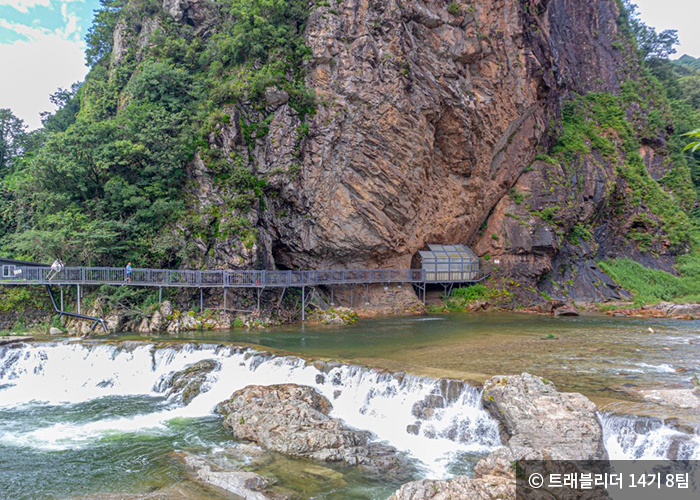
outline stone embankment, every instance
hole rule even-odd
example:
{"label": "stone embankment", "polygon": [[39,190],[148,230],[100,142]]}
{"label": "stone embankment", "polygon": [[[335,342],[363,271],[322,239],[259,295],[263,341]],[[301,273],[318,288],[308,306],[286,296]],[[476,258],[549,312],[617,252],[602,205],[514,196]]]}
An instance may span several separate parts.
{"label": "stone embankment", "polygon": [[26,342],[33,341],[35,337],[27,336],[8,335],[6,336],[0,336],[0,346],[9,344]]}

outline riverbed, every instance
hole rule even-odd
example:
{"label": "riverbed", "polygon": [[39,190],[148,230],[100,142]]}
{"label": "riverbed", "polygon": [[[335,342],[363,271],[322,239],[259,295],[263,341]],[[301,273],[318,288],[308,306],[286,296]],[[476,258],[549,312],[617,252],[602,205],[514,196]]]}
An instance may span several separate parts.
{"label": "riverbed", "polygon": [[[561,390],[583,392],[600,405],[608,452],[618,458],[660,458],[674,445],[687,457],[700,457],[697,412],[637,401],[631,392],[645,388],[690,388],[692,375],[700,371],[700,322],[617,318],[600,315],[560,318],[513,314],[453,314],[364,320],[349,326],[297,325],[262,330],[190,333],[158,338],[122,334],[109,340],[139,339],[140,343],[84,343],[74,339],[0,349],[0,491],[14,500],[164,491],[168,498],[227,498],[203,489],[189,479],[177,457],[182,453],[201,455],[222,464],[250,470],[275,478],[281,491],[291,491],[303,500],[383,500],[400,484],[398,479],[368,477],[350,468],[290,459],[264,452],[251,456],[223,430],[213,408],[237,389],[250,384],[300,383],[314,386],[334,403],[333,414],[355,427],[371,430],[378,438],[396,447],[414,466],[413,477],[444,477],[469,471],[473,462],[501,444],[494,422],[480,406],[478,388],[465,388],[459,397],[422,424],[420,435],[407,434],[406,427],[416,421],[412,406],[437,389],[435,378],[448,377],[480,382],[493,375],[528,371],[553,381]],[[171,373],[201,359],[218,359],[222,368],[209,379],[209,389],[186,406],[158,389]],[[335,367],[322,382],[309,358],[337,359],[354,364]],[[405,377],[363,366],[409,373]],[[250,344],[255,350],[236,349],[231,344]],[[633,415],[651,415],[659,419],[640,419]],[[275,355],[257,354],[270,349]],[[175,343],[154,344],[167,339]]]}

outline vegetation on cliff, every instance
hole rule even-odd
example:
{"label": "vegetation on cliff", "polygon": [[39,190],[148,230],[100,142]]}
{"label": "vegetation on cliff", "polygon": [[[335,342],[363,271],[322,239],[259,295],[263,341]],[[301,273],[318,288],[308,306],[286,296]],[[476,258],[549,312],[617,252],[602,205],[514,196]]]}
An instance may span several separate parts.
{"label": "vegetation on cliff", "polygon": [[[635,6],[627,0],[622,7],[623,20],[630,29],[628,33],[638,48],[642,66],[640,80],[624,84],[620,98],[628,107],[631,103],[638,109],[648,108],[648,127],[659,128],[658,134],[668,134],[668,160],[672,166],[658,183],[654,182],[638,154],[641,144],[629,141],[628,120],[618,121],[615,130],[625,143],[628,155],[622,174],[633,188],[632,203],[645,203],[658,218],[662,227],[636,229],[627,235],[639,244],[641,251],[651,251],[654,240],[667,235],[671,246],[685,245],[686,251],[677,259],[676,274],[647,267],[628,258],[609,259],[599,263],[600,267],[618,283],[632,292],[636,304],[663,301],[696,302],[700,300],[700,206],[697,201],[700,190],[700,153],[687,144],[700,122],[700,60],[686,55],[674,61],[669,59],[678,40],[674,32],[668,30],[660,34],[637,18]],[[646,138],[655,135],[646,133]]]}
{"label": "vegetation on cliff", "polygon": [[[188,235],[217,236],[226,231],[252,232],[245,215],[261,195],[265,181],[256,177],[250,166],[236,156],[225,158],[215,144],[210,144],[209,135],[219,122],[231,121],[230,110],[252,102],[251,111],[260,111],[265,89],[273,86],[288,93],[291,106],[302,116],[314,113],[314,95],[305,88],[301,66],[307,52],[303,39],[304,24],[308,13],[305,1],[232,0],[212,3],[210,8],[222,10],[221,14],[203,13],[225,22],[206,33],[199,32],[189,23],[178,23],[155,0],[103,0],[87,38],[87,60],[92,68],[84,83],[53,95],[61,109],[44,118],[44,129],[27,135],[21,122],[5,109],[0,119],[8,123],[9,136],[0,152],[0,205],[2,252],[12,256],[48,261],[58,256],[67,263],[97,265],[122,265],[128,260],[155,267],[202,263],[193,258],[197,251]],[[233,193],[228,214],[193,212],[193,201],[188,198],[192,180],[186,169],[197,154],[216,179]],[[264,133],[265,118],[237,113],[250,138]]]}
{"label": "vegetation on cliff", "polygon": [[[505,97],[488,89],[488,79],[499,80],[486,70],[465,88],[419,87],[418,66],[445,60],[447,76],[479,71],[477,62],[496,56],[498,36],[481,23],[485,13],[455,2],[442,7],[431,21],[409,19],[422,32],[441,22],[453,36],[469,41],[458,55],[438,50],[422,61],[395,48],[405,31],[386,37],[395,53],[365,48],[367,59],[346,55],[346,80],[328,78],[341,57],[326,55],[318,79],[331,82],[317,97],[307,85],[307,66],[314,41],[305,31],[313,13],[338,18],[326,1],[313,5],[301,0],[213,0],[193,2],[186,9],[177,2],[150,0],[103,0],[88,36],[86,57],[91,69],[85,81],[52,95],[60,110],[44,117],[44,129],[31,133],[7,110],[0,111],[0,252],[13,257],[49,261],[58,256],[69,264],[166,267],[263,266],[272,259],[285,266],[318,262],[310,258],[278,260],[273,251],[283,243],[266,241],[266,253],[261,250],[263,238],[282,240],[312,230],[304,224],[316,216],[301,209],[294,224],[277,223],[298,207],[279,196],[282,189],[306,191],[298,179],[308,135],[345,135],[360,142],[342,146],[361,150],[378,129],[408,135],[408,106],[422,93],[440,94],[438,101],[421,101],[425,109],[445,105],[429,124],[434,130],[427,163],[444,162],[457,148],[461,153],[445,164],[462,188],[477,179],[491,198],[473,203],[481,212],[453,211],[461,227],[457,237],[474,238],[479,224],[486,228],[500,198],[512,200],[518,210],[504,211],[510,223],[528,227],[518,234],[490,227],[482,255],[496,249],[519,259],[523,253],[544,254],[550,259],[523,283],[506,274],[493,288],[504,286],[507,301],[527,289],[537,301],[548,290],[534,286],[557,279],[545,274],[553,255],[562,252],[561,266],[574,268],[566,259],[595,260],[602,214],[617,222],[627,246],[617,254],[614,244],[601,265],[617,282],[647,298],[623,271],[626,262],[613,260],[622,254],[651,265],[665,257],[669,263],[689,252],[699,219],[700,151],[684,150],[690,132],[700,126],[700,64],[690,56],[670,61],[677,38],[672,30],[659,33],[640,22],[631,3],[619,0],[619,29],[614,40],[605,40],[606,33],[584,33],[624,60],[624,67],[573,93],[564,66],[579,64],[562,60],[562,76],[550,67],[530,83],[520,58],[503,66],[511,79],[558,95],[529,103],[547,117],[525,124],[517,109],[495,112],[486,103]],[[411,157],[373,155],[369,145],[356,162],[372,163],[377,172],[347,167],[349,177],[381,179],[375,184],[356,184],[344,178],[348,199],[341,209],[368,213],[349,214],[337,232],[320,230],[289,253],[298,257],[318,235],[358,241],[377,224],[391,225],[405,216],[420,221],[425,206],[396,209],[393,198],[426,181]],[[479,135],[462,122],[465,115],[509,129],[508,122],[531,132],[531,143],[507,158],[520,166],[484,167],[488,162],[476,154],[461,155],[477,146],[463,137]],[[403,105],[382,112],[367,92],[334,93],[335,87],[360,88],[372,64],[387,71],[381,78],[402,83],[390,91],[401,95]],[[534,197],[513,184],[545,143],[552,147],[535,159],[555,168],[558,177],[547,177],[539,206],[530,205]],[[528,32],[528,42],[546,50],[566,42],[532,27],[545,12],[524,10],[510,18],[506,27]],[[364,117],[358,108],[389,121],[366,131],[354,122],[348,130],[334,123],[338,116]],[[376,258],[402,258],[416,249],[371,238],[360,243],[387,252]],[[154,299],[147,293],[102,289],[103,293],[131,306]],[[497,135],[479,138],[482,143],[495,142],[494,159],[522,141],[510,130],[499,143]],[[394,15],[378,11],[370,33],[383,43]],[[355,246],[329,246],[319,251],[320,259],[348,261]],[[594,213],[579,209],[592,204],[582,184],[600,182],[606,185]],[[315,35],[343,45],[340,54],[353,44],[330,28]],[[532,224],[551,228],[552,241],[535,241]],[[679,258],[680,281],[684,280],[695,254]],[[291,143],[284,159],[276,163],[279,142]],[[449,174],[426,173],[437,187]],[[280,117],[273,102],[288,104],[290,112]],[[575,284],[573,275],[560,282],[562,293]],[[449,237],[423,230],[415,239]],[[411,163],[410,175],[400,169],[388,173],[396,164]],[[695,292],[679,284],[675,298]],[[470,111],[455,119],[450,113],[460,106]],[[469,194],[455,189],[453,205]],[[331,138],[316,149],[336,147]],[[584,176],[597,168],[603,177]],[[404,184],[391,185],[393,174]],[[463,304],[478,297],[458,297]],[[329,159],[319,152],[318,165]],[[611,20],[618,14],[610,2]],[[472,64],[470,71],[453,69]]]}

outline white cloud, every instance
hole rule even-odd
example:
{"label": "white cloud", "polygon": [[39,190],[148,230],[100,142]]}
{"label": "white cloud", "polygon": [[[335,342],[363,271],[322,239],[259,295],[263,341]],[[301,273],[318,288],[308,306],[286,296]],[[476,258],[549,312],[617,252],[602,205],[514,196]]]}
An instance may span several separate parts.
{"label": "white cloud", "polygon": [[60,0],[56,2],[56,0],[0,0],[0,6],[5,6],[13,8],[21,12],[26,13],[32,8],[39,7],[50,7],[52,3],[59,3],[62,4],[73,2],[82,2],[85,0]]}
{"label": "white cloud", "polygon": [[0,59],[3,65],[3,76],[0,80],[0,108],[10,108],[33,129],[41,127],[40,112],[56,109],[48,97],[60,87],[67,88],[74,82],[83,79],[87,71],[84,56],[84,43],[80,38],[77,17],[63,10],[64,26],[54,32],[43,28],[13,23],[0,19],[0,27],[11,29],[27,38],[8,44],[0,44]]}
{"label": "white cloud", "polygon": [[46,7],[50,6],[51,0],[0,0],[0,6],[8,6],[25,13],[31,8],[39,6]]}

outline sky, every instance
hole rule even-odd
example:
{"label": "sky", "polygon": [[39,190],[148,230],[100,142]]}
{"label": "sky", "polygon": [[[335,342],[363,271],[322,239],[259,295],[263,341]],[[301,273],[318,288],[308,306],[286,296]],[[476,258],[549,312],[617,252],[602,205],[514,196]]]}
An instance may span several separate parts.
{"label": "sky", "polygon": [[32,129],[41,127],[40,112],[54,109],[48,97],[60,87],[67,88],[73,83],[82,80],[87,72],[84,55],[85,47],[84,39],[93,17],[93,12],[99,5],[99,0],[0,0],[0,108],[9,108]]}
{"label": "sky", "polygon": [[[54,110],[48,96],[60,88],[68,88],[73,83],[82,80],[87,72],[84,54],[85,46],[84,39],[93,17],[93,12],[99,5],[99,0],[0,0],[0,108],[9,108],[32,129],[41,127],[40,112]],[[685,53],[700,58],[700,30],[695,28],[700,20],[700,0],[634,0],[639,7],[642,19],[659,30],[678,29],[681,42],[676,58]]]}
{"label": "sky", "polygon": [[632,0],[638,6],[641,19],[647,24],[654,27],[659,31],[667,29],[677,29],[681,44],[673,58],[678,58],[684,54],[688,54],[694,57],[700,57],[700,30],[697,25],[700,21],[700,1],[696,0]]}

